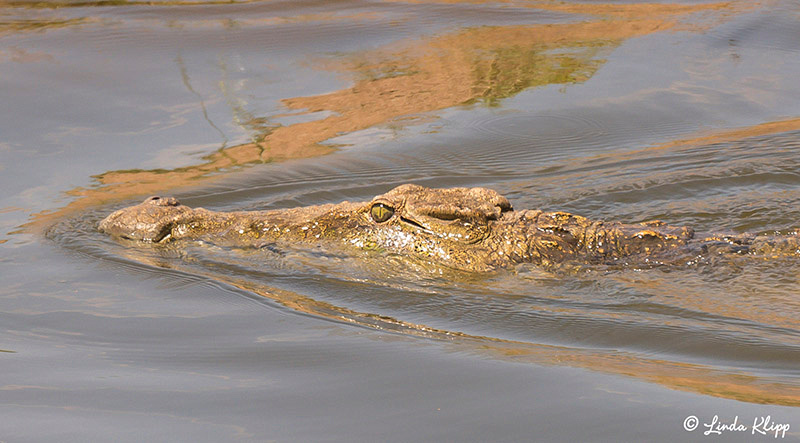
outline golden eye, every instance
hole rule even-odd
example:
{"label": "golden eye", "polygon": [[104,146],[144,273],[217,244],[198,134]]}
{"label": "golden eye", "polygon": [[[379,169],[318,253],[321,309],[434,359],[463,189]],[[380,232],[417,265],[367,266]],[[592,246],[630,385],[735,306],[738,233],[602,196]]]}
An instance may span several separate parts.
{"label": "golden eye", "polygon": [[382,203],[375,203],[371,208],[370,212],[371,216],[375,222],[380,223],[386,222],[388,220],[394,215],[394,209],[391,207]]}

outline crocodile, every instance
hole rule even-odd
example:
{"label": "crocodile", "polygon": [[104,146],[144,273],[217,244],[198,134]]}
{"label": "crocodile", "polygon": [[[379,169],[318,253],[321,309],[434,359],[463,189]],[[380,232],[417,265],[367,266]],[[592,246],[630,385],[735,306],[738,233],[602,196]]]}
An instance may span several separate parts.
{"label": "crocodile", "polygon": [[137,205],[118,210],[100,222],[99,230],[115,237],[140,242],[160,244],[182,240],[202,241],[222,246],[259,248],[277,244],[313,246],[323,244],[353,249],[365,249],[413,257],[464,271],[485,272],[522,263],[532,263],[546,266],[565,262],[584,263],[631,263],[639,265],[689,262],[693,257],[726,254],[769,256],[800,255],[800,237],[796,232],[785,235],[734,234],[730,235],[698,235],[689,227],[673,226],[657,220],[638,223],[596,220],[565,212],[549,212],[537,209],[515,211],[507,198],[493,190],[479,187],[434,189],[406,183],[367,202],[347,202],[276,210],[222,212],[187,207],[174,198],[154,196]]}

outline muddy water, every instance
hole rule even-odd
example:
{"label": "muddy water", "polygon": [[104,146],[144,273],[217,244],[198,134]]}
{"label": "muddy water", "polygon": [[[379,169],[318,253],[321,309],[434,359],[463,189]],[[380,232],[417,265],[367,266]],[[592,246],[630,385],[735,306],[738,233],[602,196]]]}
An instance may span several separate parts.
{"label": "muddy water", "polygon": [[[785,439],[798,439],[800,428],[800,257],[700,257],[686,265],[643,268],[634,266],[543,269],[527,265],[480,276],[372,253],[341,254],[323,250],[228,250],[196,244],[132,248],[97,233],[95,224],[110,211],[157,192],[179,196],[185,204],[219,210],[270,209],[370,198],[400,184],[492,187],[518,207],[566,210],[590,217],[635,222],[654,218],[711,232],[792,232],[800,227],[800,73],[798,9],[793,2],[578,3],[449,1],[445,2],[11,3],[0,8],[0,169],[0,249],[0,357],[2,363],[0,440],[337,440],[697,440],[716,414],[722,423],[743,422],[748,431],[724,431],[725,439],[774,438],[751,433],[754,421],[770,415],[773,423],[791,425]],[[686,432],[683,421],[692,414],[700,419],[698,430]]]}

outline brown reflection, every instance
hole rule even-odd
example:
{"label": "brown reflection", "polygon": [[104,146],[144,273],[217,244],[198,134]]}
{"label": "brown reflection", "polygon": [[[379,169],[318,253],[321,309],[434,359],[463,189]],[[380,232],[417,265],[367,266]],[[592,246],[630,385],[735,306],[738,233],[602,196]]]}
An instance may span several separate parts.
{"label": "brown reflection", "polygon": [[[483,103],[490,106],[525,89],[550,84],[568,85],[585,81],[604,63],[602,56],[626,39],[674,28],[679,23],[677,17],[692,12],[725,8],[728,3],[687,6],[663,5],[659,4],[627,6],[591,5],[617,17],[612,20],[604,17],[577,23],[524,26],[479,27],[354,55],[331,62],[319,63],[321,68],[341,71],[355,79],[352,87],[327,94],[283,100],[290,113],[271,117],[308,115],[319,112],[328,117],[284,126],[270,124],[269,118],[248,115],[244,122],[262,130],[253,142],[220,149],[204,158],[202,164],[167,170],[136,170],[112,171],[95,176],[96,184],[90,188],[76,188],[66,193],[77,198],[64,208],[54,212],[35,214],[31,227],[44,227],[58,217],[95,205],[189,186],[205,184],[219,177],[219,173],[234,170],[244,165],[323,155],[336,148],[321,143],[337,136],[391,122],[402,124],[410,116],[465,104]],[[541,3],[549,8],[568,8],[556,3]],[[586,13],[589,6],[574,6],[575,12]]]}
{"label": "brown reflection", "polygon": [[659,384],[668,388],[752,403],[791,406],[800,406],[800,386],[795,378],[766,379],[742,372],[724,371],[697,364],[642,357],[622,352],[582,349],[505,340],[442,330],[405,322],[384,316],[356,312],[313,300],[298,294],[260,290],[250,285],[231,284],[272,299],[288,307],[298,311],[371,328],[446,341],[456,352],[471,352],[502,360],[547,365],[569,366],[616,375],[621,375]]}
{"label": "brown reflection", "polygon": [[800,406],[800,387],[795,379],[764,379],[745,373],[721,371],[701,365],[656,359],[645,358],[607,351],[593,351],[502,341],[497,341],[482,345],[481,350],[495,357],[517,361],[571,366],[618,375],[622,375],[656,383],[669,388],[752,403],[791,406]]}
{"label": "brown reflection", "polygon": [[662,144],[654,147],[647,148],[645,151],[686,147],[692,147],[741,140],[747,138],[792,131],[800,130],[800,118],[794,118],[785,120],[764,123],[748,127],[717,131]]}
{"label": "brown reflection", "polygon": [[[455,352],[469,352],[502,360],[543,365],[571,366],[614,375],[620,375],[658,384],[673,389],[752,403],[791,406],[800,406],[800,385],[796,378],[764,378],[737,371],[726,371],[696,364],[638,356],[622,351],[584,349],[540,344],[472,335],[456,331],[444,330],[407,322],[383,315],[361,312],[341,307],[290,291],[278,289],[246,280],[203,272],[193,267],[189,272],[216,280],[272,300],[295,311],[346,323],[383,331],[395,332],[403,335],[428,338],[446,343],[446,347]],[[171,264],[148,258],[135,251],[127,250],[128,258],[157,266],[171,268]]]}
{"label": "brown reflection", "polygon": [[62,19],[58,18],[26,19],[0,19],[0,37],[11,34],[26,32],[39,32],[56,29],[78,26],[96,22],[99,20],[85,17],[76,18]]}

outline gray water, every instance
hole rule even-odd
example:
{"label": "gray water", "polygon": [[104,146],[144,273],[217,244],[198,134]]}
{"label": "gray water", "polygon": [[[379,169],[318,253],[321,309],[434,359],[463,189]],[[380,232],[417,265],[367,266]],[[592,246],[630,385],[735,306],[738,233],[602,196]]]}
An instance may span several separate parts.
{"label": "gray water", "polygon": [[[95,230],[106,214],[156,193],[178,196],[184,204],[218,210],[270,209],[369,199],[400,184],[491,187],[509,198],[516,209],[564,210],[594,218],[632,222],[657,219],[710,232],[790,233],[800,228],[800,10],[794,1],[662,4],[658,3],[308,2],[242,2],[238,3],[6,3],[0,7],[0,249],[0,368],[0,441],[182,441],[341,441],[700,440],[716,414],[720,423],[743,423],[747,431],[723,431],[724,440],[776,439],[751,430],[760,418],[791,427],[781,440],[800,437],[800,255],[722,260],[708,255],[684,266],[541,268],[529,264],[488,274],[471,274],[371,253],[349,255],[323,250],[236,250],[189,244],[158,247],[123,245]],[[696,431],[683,429],[689,415],[699,419]]]}

